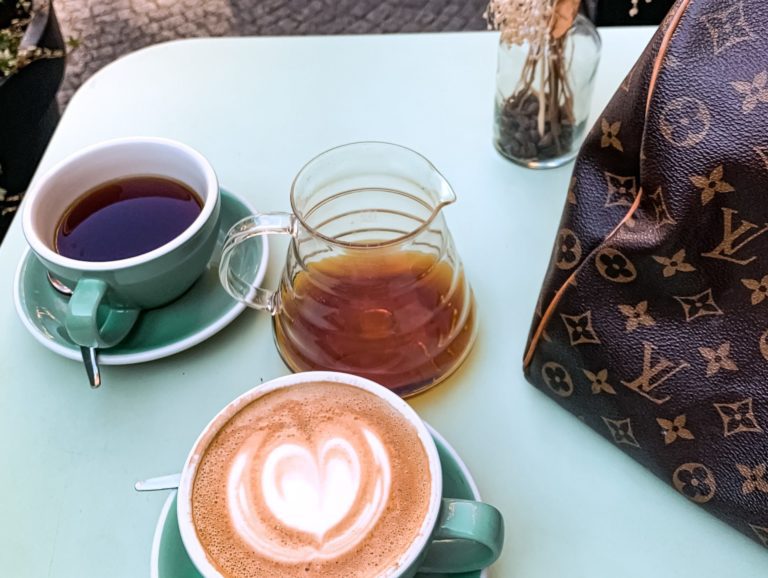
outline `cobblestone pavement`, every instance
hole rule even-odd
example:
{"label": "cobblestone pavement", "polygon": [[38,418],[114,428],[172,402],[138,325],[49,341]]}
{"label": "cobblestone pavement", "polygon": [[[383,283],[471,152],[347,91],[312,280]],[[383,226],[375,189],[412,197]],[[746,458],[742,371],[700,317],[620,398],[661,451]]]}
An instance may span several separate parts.
{"label": "cobblestone pavement", "polygon": [[81,44],[68,58],[67,71],[59,100],[64,106],[75,90],[92,74],[106,64],[124,54],[155,43],[186,37],[217,36],[333,34],[340,34],[478,30],[486,28],[482,16],[487,0],[55,0],[55,7],[65,37],[79,38]]}

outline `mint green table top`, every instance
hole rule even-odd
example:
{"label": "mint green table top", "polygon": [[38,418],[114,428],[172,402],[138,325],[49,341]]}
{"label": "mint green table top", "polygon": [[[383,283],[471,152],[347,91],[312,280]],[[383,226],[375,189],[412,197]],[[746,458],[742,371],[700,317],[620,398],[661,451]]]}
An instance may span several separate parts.
{"label": "mint green table top", "polygon": [[[475,348],[462,369],[440,386],[412,400],[413,407],[457,449],[472,470],[484,498],[499,507],[507,520],[505,553],[489,574],[502,578],[603,578],[759,576],[768,573],[768,552],[688,502],[524,382],[521,370],[522,350],[560,216],[572,165],[548,172],[530,172],[504,161],[490,145],[497,37],[490,32],[433,35],[189,40],[151,47],[117,61],[93,77],[72,100],[42,163],[43,169],[81,147],[109,137],[152,134],[179,139],[197,148],[210,159],[224,187],[243,196],[259,210],[287,210],[289,182],[305,161],[333,145],[358,140],[386,140],[412,147],[432,160],[454,186],[460,200],[445,212],[479,304],[480,334]],[[49,352],[28,334],[13,310],[11,280],[25,246],[18,218],[0,249],[0,513],[0,575],[10,577],[135,578],[148,575],[152,535],[165,495],[133,493],[132,484],[140,478],[178,471],[199,430],[229,400],[253,386],[287,372],[273,345],[269,317],[250,310],[209,341],[174,356],[140,365],[103,367],[103,388],[91,391],[81,365]],[[596,116],[652,35],[652,29],[602,29],[604,44],[593,109]],[[274,242],[266,282],[274,287],[286,245]]]}

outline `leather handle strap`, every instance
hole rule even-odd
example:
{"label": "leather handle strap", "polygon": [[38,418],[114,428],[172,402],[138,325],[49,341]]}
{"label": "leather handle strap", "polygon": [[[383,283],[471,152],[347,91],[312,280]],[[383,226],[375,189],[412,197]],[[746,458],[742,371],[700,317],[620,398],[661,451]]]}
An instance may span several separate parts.
{"label": "leather handle strap", "polygon": [[532,360],[536,348],[546,327],[562,297],[567,289],[572,283],[584,264],[590,261],[595,253],[599,251],[609,239],[613,237],[624,224],[629,221],[641,202],[643,191],[641,187],[636,197],[628,212],[610,233],[606,237],[601,245],[597,247],[567,279],[557,291],[555,295],[545,311],[532,337],[530,345],[524,358],[523,365],[526,369]]}
{"label": "leather handle strap", "polygon": [[[590,254],[582,262],[566,280],[558,290],[542,315],[542,317],[533,334],[528,348],[524,357],[523,364],[524,370],[530,365],[536,349],[547,326],[566,290],[573,282],[583,266],[591,260],[594,254],[603,248],[606,244],[632,216],[638,208],[643,196],[643,190],[641,186],[633,203],[626,214],[616,226]],[[649,113],[651,101],[661,68],[673,36],[681,19],[692,0],[684,0],[679,3],[675,12],[669,16],[670,22],[661,41],[653,66],[646,100],[645,113],[646,120]]]}

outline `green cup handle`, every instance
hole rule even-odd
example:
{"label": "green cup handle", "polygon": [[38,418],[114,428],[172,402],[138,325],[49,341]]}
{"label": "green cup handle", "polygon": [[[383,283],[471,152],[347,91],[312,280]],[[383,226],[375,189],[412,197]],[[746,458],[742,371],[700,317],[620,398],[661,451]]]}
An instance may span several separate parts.
{"label": "green cup handle", "polygon": [[466,500],[443,498],[436,529],[418,572],[452,574],[476,571],[491,565],[500,555],[504,539],[504,526],[502,516],[496,508],[481,502]]}
{"label": "green cup handle", "polygon": [[70,338],[78,345],[87,347],[108,348],[115,345],[125,338],[135,323],[139,313],[139,309],[121,308],[114,308],[103,302],[108,288],[107,284],[103,281],[95,279],[83,279],[78,282],[69,301],[65,322],[65,326]]}

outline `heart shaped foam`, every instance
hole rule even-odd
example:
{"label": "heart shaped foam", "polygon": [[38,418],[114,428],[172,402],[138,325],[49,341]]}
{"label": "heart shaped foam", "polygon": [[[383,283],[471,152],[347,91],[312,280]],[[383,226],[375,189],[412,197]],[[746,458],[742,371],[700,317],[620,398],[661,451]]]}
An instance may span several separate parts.
{"label": "heart shaped foam", "polygon": [[330,431],[313,431],[311,438],[303,444],[295,439],[267,441],[263,433],[254,434],[245,442],[232,463],[227,480],[227,497],[230,519],[239,536],[253,549],[273,559],[288,562],[338,556],[349,551],[362,541],[376,525],[389,500],[391,485],[391,466],[388,453],[381,441],[373,432],[357,423]]}
{"label": "heart shaped foam", "polygon": [[261,484],[265,503],[273,515],[284,524],[297,530],[312,534],[319,540],[332,528],[348,515],[360,490],[360,461],[354,447],[342,438],[334,437],[324,441],[316,453],[298,444],[286,443],[273,447],[263,466]]}

